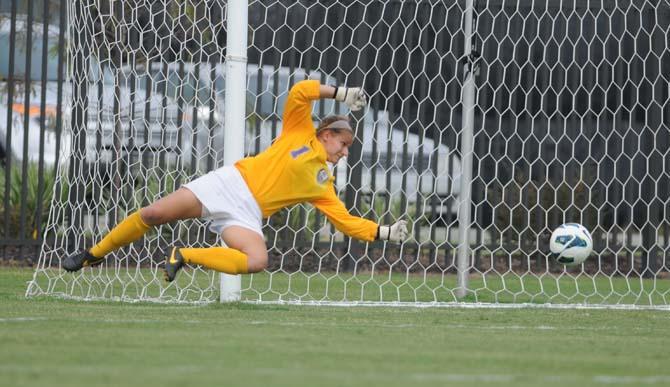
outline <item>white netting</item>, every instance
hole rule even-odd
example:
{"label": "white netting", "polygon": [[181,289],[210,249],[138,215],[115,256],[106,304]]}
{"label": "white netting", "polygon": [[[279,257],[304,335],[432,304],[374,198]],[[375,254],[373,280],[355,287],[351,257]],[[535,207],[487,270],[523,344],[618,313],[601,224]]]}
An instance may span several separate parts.
{"label": "white netting", "polygon": [[[264,150],[281,129],[281,112],[291,84],[309,77],[334,85],[363,85],[370,98],[369,109],[351,116],[357,124],[357,137],[347,162],[336,166],[337,188],[351,212],[387,224],[401,217],[410,220],[413,235],[406,244],[360,243],[337,233],[319,212],[306,205],[287,209],[267,220],[264,230],[272,261],[267,272],[243,277],[242,300],[278,302],[449,305],[453,302],[611,305],[666,307],[670,302],[667,208],[670,182],[667,172],[670,111],[670,4],[656,1],[531,1],[410,1],[249,1],[246,155]],[[166,286],[160,274],[161,250],[175,242],[200,247],[221,243],[197,220],[159,227],[136,244],[111,254],[102,266],[71,275],[60,270],[58,261],[77,248],[90,246],[123,217],[222,163],[224,68],[227,16],[224,1],[185,0],[141,1],[84,0],[71,3],[69,11],[70,132],[63,135],[73,144],[61,168],[42,255],[28,295],[53,294],[72,297],[201,302],[218,300],[218,275],[194,267],[182,271],[176,283]],[[553,228],[567,221],[580,222],[593,232],[595,253],[584,265],[570,268],[558,264],[548,255],[548,238]],[[331,113],[348,113],[345,107],[326,99],[314,105],[314,122]],[[470,187],[470,215],[459,212],[464,187]],[[473,70],[472,105],[468,105],[466,79]],[[467,122],[471,122],[472,152],[462,151],[468,137]]]}

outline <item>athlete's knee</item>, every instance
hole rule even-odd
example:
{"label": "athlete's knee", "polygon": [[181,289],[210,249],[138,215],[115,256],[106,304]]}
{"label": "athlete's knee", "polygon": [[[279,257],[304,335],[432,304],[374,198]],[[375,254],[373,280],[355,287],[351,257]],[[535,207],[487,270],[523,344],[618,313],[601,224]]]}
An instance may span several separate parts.
{"label": "athlete's knee", "polygon": [[268,266],[268,256],[267,252],[262,253],[258,252],[254,254],[248,254],[248,273],[256,273],[265,270]]}
{"label": "athlete's knee", "polygon": [[140,215],[143,221],[148,225],[158,225],[166,223],[170,221],[167,213],[159,206],[154,203],[140,210]]}

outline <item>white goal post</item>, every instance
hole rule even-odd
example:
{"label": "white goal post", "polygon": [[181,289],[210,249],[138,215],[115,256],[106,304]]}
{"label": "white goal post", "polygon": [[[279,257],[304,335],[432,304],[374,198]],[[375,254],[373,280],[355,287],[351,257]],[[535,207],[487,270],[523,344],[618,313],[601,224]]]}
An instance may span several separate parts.
{"label": "white goal post", "polygon": [[[226,126],[224,130],[224,165],[232,165],[238,160],[244,157],[246,114],[246,69],[247,61],[246,52],[247,48],[248,0],[233,0],[228,2],[228,14],[236,17],[228,18],[227,53],[225,61],[226,65],[225,75],[226,79],[225,100],[225,120]],[[241,300],[241,277],[237,275],[231,275],[221,272],[219,298],[220,302],[232,302]]]}
{"label": "white goal post", "polygon": [[[25,295],[111,300],[202,303],[240,299],[246,302],[345,305],[644,308],[670,309],[670,225],[668,221],[670,178],[665,167],[670,161],[670,3],[648,0],[544,1],[468,0],[273,1],[169,0],[158,1],[74,0],[68,4],[68,57],[66,137],[72,145],[63,152],[40,259]],[[136,243],[110,254],[102,265],[72,274],[61,269],[61,260],[75,250],[91,246],[124,217],[206,172],[267,148],[282,129],[281,114],[291,84],[310,77],[332,85],[361,85],[369,96],[369,107],[355,114],[330,99],[313,104],[314,123],[330,114],[350,114],[357,134],[348,159],[333,167],[338,193],[352,213],[386,224],[407,218],[412,234],[405,244],[362,243],[342,235],[315,209],[305,204],[281,211],[263,223],[271,264],[265,272],[235,278],[230,295],[226,276],[197,267],[186,267],[172,284],[162,282],[163,250],[175,242],[198,247],[222,244],[199,219],[157,227]],[[581,266],[562,266],[549,255],[548,239],[553,229],[566,221],[584,224],[594,237],[594,254]]]}

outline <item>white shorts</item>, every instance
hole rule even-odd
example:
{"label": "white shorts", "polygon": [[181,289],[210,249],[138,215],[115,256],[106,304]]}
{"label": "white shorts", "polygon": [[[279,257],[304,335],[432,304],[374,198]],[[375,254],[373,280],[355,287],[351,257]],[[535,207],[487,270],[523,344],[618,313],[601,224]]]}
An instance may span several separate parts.
{"label": "white shorts", "polygon": [[240,226],[255,231],[263,237],[262,228],[262,214],[261,210],[240,173],[234,166],[223,166],[182,186],[194,193],[203,206],[203,219],[211,222],[209,228],[214,233],[221,234],[224,229],[231,226]]}

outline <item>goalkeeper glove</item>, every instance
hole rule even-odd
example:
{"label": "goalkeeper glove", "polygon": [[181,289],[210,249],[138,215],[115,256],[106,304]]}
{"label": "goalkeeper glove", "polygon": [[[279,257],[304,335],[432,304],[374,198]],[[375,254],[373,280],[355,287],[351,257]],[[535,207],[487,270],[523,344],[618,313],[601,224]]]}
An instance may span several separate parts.
{"label": "goalkeeper glove", "polygon": [[380,240],[386,240],[397,243],[400,243],[405,240],[408,234],[407,223],[405,220],[400,220],[390,226],[379,226],[378,231],[377,238]]}
{"label": "goalkeeper glove", "polygon": [[363,108],[367,103],[366,96],[363,90],[357,87],[353,88],[337,87],[335,93],[335,100],[343,102],[353,111],[357,111]]}

